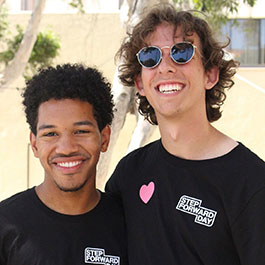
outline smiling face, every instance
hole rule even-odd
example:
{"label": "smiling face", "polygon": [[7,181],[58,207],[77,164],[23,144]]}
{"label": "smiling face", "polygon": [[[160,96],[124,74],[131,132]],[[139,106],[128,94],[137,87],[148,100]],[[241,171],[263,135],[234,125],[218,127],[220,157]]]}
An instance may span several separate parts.
{"label": "smiling face", "polygon": [[[145,96],[155,111],[158,123],[163,119],[173,119],[186,117],[188,119],[199,115],[206,116],[205,94],[207,89],[211,89],[218,80],[218,70],[214,68],[209,71],[205,72],[202,62],[200,42],[198,35],[194,33],[190,36],[183,36],[180,26],[175,32],[173,25],[164,23],[157,26],[154,32],[147,37],[146,41],[149,46],[158,46],[162,51],[162,59],[159,65],[152,69],[142,68],[141,74],[134,81],[140,95]],[[190,42],[196,46],[195,50],[195,54],[191,60],[186,64],[177,64],[170,58],[170,47],[175,44],[183,41]]]}
{"label": "smiling face", "polygon": [[45,177],[43,185],[49,190],[59,189],[60,191],[71,192],[78,191],[87,187],[95,186],[96,167],[101,151],[105,152],[108,146],[110,134],[110,129],[108,125],[100,132],[96,121],[93,114],[93,108],[91,104],[75,99],[70,99],[56,100],[52,99],[41,104],[38,111],[37,134],[31,133],[30,140],[35,157],[39,158],[45,172]]}

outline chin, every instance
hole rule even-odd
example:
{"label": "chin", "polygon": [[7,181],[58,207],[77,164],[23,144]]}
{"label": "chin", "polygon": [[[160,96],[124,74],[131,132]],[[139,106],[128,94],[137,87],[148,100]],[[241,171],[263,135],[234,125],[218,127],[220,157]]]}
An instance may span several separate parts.
{"label": "chin", "polygon": [[70,186],[65,185],[61,185],[57,183],[56,184],[57,188],[62,191],[65,192],[75,192],[79,191],[84,187],[87,182],[87,179],[84,183]]}

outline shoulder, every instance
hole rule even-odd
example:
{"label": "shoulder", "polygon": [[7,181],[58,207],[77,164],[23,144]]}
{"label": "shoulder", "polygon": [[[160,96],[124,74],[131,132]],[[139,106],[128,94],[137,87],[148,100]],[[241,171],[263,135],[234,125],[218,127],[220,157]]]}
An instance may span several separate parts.
{"label": "shoulder", "polygon": [[253,152],[241,143],[239,143],[237,147],[225,156],[220,158],[215,161],[218,168],[216,168],[218,172],[216,175],[218,177],[218,182],[221,186],[225,193],[226,200],[232,197],[234,198],[229,201],[229,204],[234,205],[234,203],[239,202],[242,207],[248,205],[250,201],[257,195],[261,192],[264,193],[265,189],[265,162]]}
{"label": "shoulder", "polygon": [[135,150],[131,152],[125,156],[120,160],[120,163],[133,164],[133,166],[136,164],[141,163],[141,164],[149,160],[152,160],[153,157],[157,155],[161,144],[160,140],[157,140]]}
{"label": "shoulder", "polygon": [[216,175],[221,175],[220,181],[225,180],[226,184],[228,175],[230,176],[230,181],[231,185],[235,185],[238,187],[243,186],[247,188],[248,190],[252,188],[256,190],[260,189],[261,187],[265,187],[265,162],[253,152],[241,143],[239,143],[234,149],[227,154],[214,160],[210,165],[214,164],[217,172]]}
{"label": "shoulder", "polygon": [[243,144],[239,144],[239,147],[237,151],[237,155],[238,159],[237,164],[238,172],[242,175],[248,186],[252,186],[256,187],[257,190],[264,189],[265,187],[265,162],[253,152],[245,146]]}
{"label": "shoulder", "polygon": [[246,168],[258,170],[261,170],[264,174],[265,170],[265,163],[258,155],[251,151],[251,150],[241,143],[239,143],[232,153],[231,160],[231,162],[237,163],[242,165],[240,166],[246,169]]}
{"label": "shoulder", "polygon": [[4,216],[9,217],[7,216],[17,215],[26,208],[28,208],[28,202],[32,201],[29,199],[32,193],[33,193],[33,189],[28,189],[30,190],[23,191],[16,194],[0,202],[0,216]]}
{"label": "shoulder", "polygon": [[7,207],[12,207],[17,204],[26,197],[26,195],[29,191],[27,190],[25,191],[24,191],[17,193],[6,199],[4,199],[4,200],[0,202],[0,207],[1,209]]}
{"label": "shoulder", "polygon": [[128,190],[127,189],[132,181],[134,182],[136,178],[140,177],[142,172],[143,168],[150,168],[155,162],[157,157],[161,152],[158,151],[161,149],[161,141],[157,140],[133,151],[128,154],[120,160],[111,176],[107,182],[105,188],[106,191],[112,192],[120,196],[120,194],[124,189]]}
{"label": "shoulder", "polygon": [[119,186],[123,186],[123,181],[124,183],[125,179],[130,179],[130,176],[135,176],[138,172],[143,166],[147,167],[153,163],[155,159],[154,159],[157,154],[159,154],[160,143],[159,139],[158,141],[153,142],[135,150],[131,152],[122,158],[117,165],[113,173],[107,183],[106,190],[112,190],[113,192],[113,188]]}

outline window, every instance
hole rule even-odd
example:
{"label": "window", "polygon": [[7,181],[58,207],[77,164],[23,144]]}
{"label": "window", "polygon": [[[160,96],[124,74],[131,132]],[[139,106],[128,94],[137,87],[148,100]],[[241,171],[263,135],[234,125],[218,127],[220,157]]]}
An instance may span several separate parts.
{"label": "window", "polygon": [[261,22],[260,37],[260,41],[261,39],[260,44],[261,45],[260,52],[261,64],[263,64],[264,66],[265,62],[265,19],[262,19]]}
{"label": "window", "polygon": [[265,66],[265,19],[238,19],[234,24],[233,21],[229,21],[222,29],[222,35],[228,36],[232,40],[228,47],[228,51],[232,53],[236,60],[240,61],[241,66]]}

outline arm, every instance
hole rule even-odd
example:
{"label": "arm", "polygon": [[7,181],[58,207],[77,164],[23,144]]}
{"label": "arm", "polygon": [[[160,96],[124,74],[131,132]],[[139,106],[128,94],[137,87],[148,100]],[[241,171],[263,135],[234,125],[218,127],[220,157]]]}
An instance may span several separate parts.
{"label": "arm", "polygon": [[12,240],[15,236],[12,237],[11,235],[15,234],[13,233],[9,233],[10,228],[9,230],[8,228],[10,227],[6,219],[2,214],[2,212],[0,212],[1,217],[0,218],[0,265],[4,265],[7,264],[7,252],[9,249],[10,242],[12,244],[14,240]]}
{"label": "arm", "polygon": [[253,195],[247,204],[245,208],[240,214],[232,226],[232,232],[236,247],[237,247],[242,265],[265,265],[265,188],[263,188]]}

